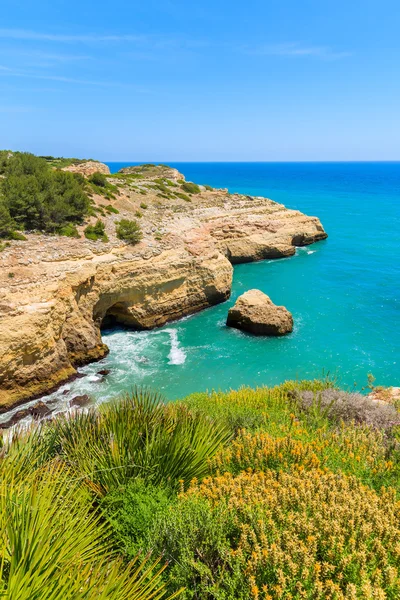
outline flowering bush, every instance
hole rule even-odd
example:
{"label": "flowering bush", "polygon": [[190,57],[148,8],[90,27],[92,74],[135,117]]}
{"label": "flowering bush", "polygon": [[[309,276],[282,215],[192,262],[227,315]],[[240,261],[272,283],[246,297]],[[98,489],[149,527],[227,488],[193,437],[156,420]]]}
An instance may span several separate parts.
{"label": "flowering bush", "polygon": [[400,507],[391,489],[377,493],[354,478],[312,468],[309,472],[296,469],[293,474],[271,471],[257,473],[243,472],[236,476],[228,473],[207,479],[200,483],[195,481],[187,492],[181,494],[177,505],[171,507],[156,529],[157,551],[163,550],[171,561],[170,580],[175,585],[186,584],[185,598],[196,599],[241,600],[250,599],[333,599],[338,600],[382,598],[394,599],[400,597],[400,579],[398,570],[400,563]]}

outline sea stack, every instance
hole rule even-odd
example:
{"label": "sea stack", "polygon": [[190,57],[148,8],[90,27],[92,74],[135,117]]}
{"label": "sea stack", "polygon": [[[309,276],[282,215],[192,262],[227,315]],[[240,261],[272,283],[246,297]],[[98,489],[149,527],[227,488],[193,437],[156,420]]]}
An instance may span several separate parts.
{"label": "sea stack", "polygon": [[229,310],[226,325],[232,327],[260,336],[281,336],[290,333],[293,329],[293,319],[291,313],[283,306],[276,306],[267,295],[257,289],[253,289],[246,292],[239,297],[233,307]]}

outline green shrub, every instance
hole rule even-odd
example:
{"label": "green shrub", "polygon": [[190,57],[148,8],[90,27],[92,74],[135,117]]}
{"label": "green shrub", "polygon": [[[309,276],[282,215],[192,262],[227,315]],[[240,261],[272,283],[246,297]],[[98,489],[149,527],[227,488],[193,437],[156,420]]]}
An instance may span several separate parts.
{"label": "green shrub", "polygon": [[15,223],[11,217],[10,213],[8,209],[5,205],[0,198],[0,238],[7,239],[11,236],[15,229]]}
{"label": "green shrub", "polygon": [[99,187],[103,187],[103,188],[107,186],[107,179],[105,175],[99,172],[95,172],[89,177],[89,181],[95,185]]}
{"label": "green shrub", "polygon": [[180,192],[174,192],[175,196],[188,202],[191,202],[191,198],[185,194]]}
{"label": "green shrub", "polygon": [[201,190],[197,184],[189,182],[184,182],[181,186],[182,189],[186,192],[192,194],[199,194]]}
{"label": "green shrub", "polygon": [[86,238],[95,241],[100,240],[104,242],[108,242],[108,238],[105,232],[105,225],[101,220],[97,220],[96,225],[90,225],[85,228],[84,233]]}
{"label": "green shrub", "polygon": [[121,219],[116,225],[116,229],[117,237],[132,244],[136,244],[142,239],[143,235],[139,224],[137,221],[125,219]]}
{"label": "green shrub", "polygon": [[7,212],[1,210],[0,221],[3,225],[3,236],[10,233],[4,234],[4,229],[9,230],[11,224],[8,215],[15,225],[14,229],[33,230],[56,233],[60,227],[69,223],[81,223],[89,208],[89,199],[85,190],[85,182],[81,176],[68,172],[51,169],[49,165],[45,160],[28,153],[18,153],[3,155],[0,167],[5,177],[0,180],[0,204],[4,206]]}
{"label": "green shrub", "polygon": [[110,204],[105,206],[105,210],[110,213],[119,214],[119,210],[111,205]]}
{"label": "green shrub", "polygon": [[137,210],[136,212],[135,210],[135,215],[137,218],[141,218],[143,215],[143,213],[141,211]]}
{"label": "green shrub", "polygon": [[157,517],[163,515],[175,497],[169,489],[147,483],[143,479],[139,478],[109,493],[101,501],[101,508],[107,520],[112,526],[117,547],[129,559],[133,558],[146,546],[148,533]]}
{"label": "green shrub", "polygon": [[194,477],[201,478],[210,472],[210,461],[219,449],[231,437],[225,427],[202,415],[190,411],[184,406],[165,405],[159,396],[145,391],[137,391],[123,399],[103,406],[100,411],[93,409],[86,413],[55,421],[49,428],[54,432],[52,446],[71,467],[78,479],[83,478],[92,482],[92,487],[100,496],[125,485],[138,477],[154,484],[162,484],[178,488],[182,479],[187,486]]}
{"label": "green shrub", "polygon": [[57,233],[63,236],[76,238],[80,238],[80,234],[76,228],[73,224],[67,224],[65,225],[60,227]]}
{"label": "green shrub", "polygon": [[244,471],[235,477],[228,473],[193,484],[187,493],[181,495],[179,501],[158,517],[148,537],[149,545],[158,553],[163,552],[170,561],[168,584],[170,591],[185,585],[184,599],[209,600],[245,600],[261,598],[309,598],[314,600],[362,598],[400,598],[399,560],[396,547],[400,533],[399,524],[399,509],[392,490],[377,493],[353,478],[315,470],[290,474],[271,471],[254,473]]}
{"label": "green shrub", "polygon": [[22,233],[17,231],[14,231],[9,234],[8,239],[13,240],[21,241],[25,241],[28,239]]}
{"label": "green shrub", "polygon": [[213,191],[213,187],[209,185],[204,185],[205,189],[208,191]]}
{"label": "green shrub", "polygon": [[143,209],[147,209],[148,207],[148,205],[146,203],[142,202],[141,204],[140,202],[140,207]]}
{"label": "green shrub", "polygon": [[17,453],[12,448],[9,456],[5,456],[3,451],[0,461],[0,529],[1,533],[0,556],[0,596],[6,600],[54,600],[62,598],[66,600],[143,600],[158,599],[164,596],[158,561],[153,564],[147,558],[126,565],[110,551],[110,531],[94,508],[87,488],[82,481],[72,479],[70,471],[59,464],[47,464],[36,471],[23,462],[29,453],[16,445]]}
{"label": "green shrub", "polygon": [[184,403],[192,410],[196,410],[222,421],[234,433],[243,428],[252,431],[268,428],[270,424],[276,422],[278,427],[290,424],[290,414],[297,411],[300,416],[301,410],[296,399],[298,392],[308,390],[312,392],[316,392],[334,387],[334,383],[328,379],[324,380],[304,381],[288,381],[281,385],[272,388],[262,387],[253,389],[248,387],[243,387],[236,391],[224,392],[196,393],[185,398]]}

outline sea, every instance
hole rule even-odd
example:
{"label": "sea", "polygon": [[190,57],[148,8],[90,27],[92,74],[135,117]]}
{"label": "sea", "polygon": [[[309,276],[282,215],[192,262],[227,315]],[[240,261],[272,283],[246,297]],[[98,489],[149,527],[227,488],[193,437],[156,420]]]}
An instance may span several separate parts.
{"label": "sea", "polygon": [[[169,163],[184,174],[187,180],[250,195],[265,196],[294,209],[319,217],[329,236],[327,240],[297,250],[293,257],[234,266],[232,296],[227,302],[152,331],[137,331],[121,328],[103,331],[103,339],[111,351],[104,360],[79,369],[85,376],[63,386],[59,391],[44,399],[62,398],[63,405],[74,395],[89,394],[98,403],[130,391],[136,386],[144,386],[162,393],[168,399],[179,398],[194,392],[235,389],[244,386],[272,386],[289,379],[297,380],[332,376],[343,389],[365,391],[369,375],[373,377],[375,385],[400,385],[400,162],[264,163]],[[274,303],[285,306],[294,316],[294,330],[290,335],[279,338],[259,338],[225,326],[227,312],[241,293],[256,287],[270,296]],[[136,163],[107,163],[112,172]],[[110,369],[106,378],[97,374],[100,369]]]}

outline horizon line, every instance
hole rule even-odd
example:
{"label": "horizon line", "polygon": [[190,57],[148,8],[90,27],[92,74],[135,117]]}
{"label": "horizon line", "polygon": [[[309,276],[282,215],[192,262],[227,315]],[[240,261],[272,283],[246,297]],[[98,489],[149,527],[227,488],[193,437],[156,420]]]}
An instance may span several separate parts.
{"label": "horizon line", "polygon": [[135,160],[104,160],[96,159],[100,162],[107,163],[127,163],[129,162],[141,164],[168,164],[168,162],[183,163],[192,164],[190,163],[213,164],[241,164],[245,163],[250,164],[278,164],[285,163],[300,164],[313,164],[318,163],[322,164],[365,163],[400,163],[400,158],[398,159],[383,159],[351,160],[253,160],[217,160],[213,161],[207,160],[181,160],[159,161],[161,160],[153,161],[149,161],[145,160],[141,161]]}

